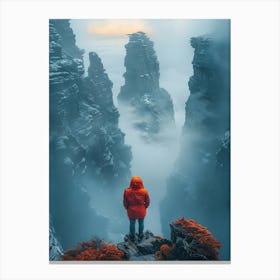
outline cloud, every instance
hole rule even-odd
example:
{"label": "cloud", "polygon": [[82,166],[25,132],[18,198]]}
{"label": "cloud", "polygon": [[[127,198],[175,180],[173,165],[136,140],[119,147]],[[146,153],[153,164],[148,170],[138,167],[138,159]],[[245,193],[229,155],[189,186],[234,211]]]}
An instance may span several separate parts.
{"label": "cloud", "polygon": [[146,33],[152,33],[152,29],[144,21],[138,20],[102,20],[104,21],[89,24],[87,31],[89,34],[100,35],[116,36],[123,35],[136,32],[138,31],[142,31]]}

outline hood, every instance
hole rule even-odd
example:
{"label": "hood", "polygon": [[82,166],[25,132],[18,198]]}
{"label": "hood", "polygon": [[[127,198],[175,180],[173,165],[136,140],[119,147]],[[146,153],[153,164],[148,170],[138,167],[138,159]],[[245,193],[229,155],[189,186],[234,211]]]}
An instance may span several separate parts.
{"label": "hood", "polygon": [[141,178],[142,177],[136,176],[132,177],[132,178],[130,182],[130,186],[129,187],[133,189],[137,189],[144,188],[143,182]]}

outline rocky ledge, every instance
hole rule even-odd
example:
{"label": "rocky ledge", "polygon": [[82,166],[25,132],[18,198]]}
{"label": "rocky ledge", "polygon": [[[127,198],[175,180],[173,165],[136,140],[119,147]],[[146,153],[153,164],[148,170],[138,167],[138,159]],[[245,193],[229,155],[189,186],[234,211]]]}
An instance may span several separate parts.
{"label": "rocky ledge", "polygon": [[179,261],[186,260],[219,260],[218,250],[221,246],[220,242],[213,237],[209,230],[193,220],[189,220],[182,218],[170,224],[171,234],[170,240],[159,236],[155,236],[151,231],[146,231],[142,239],[140,239],[138,235],[133,241],[126,235],[123,242],[116,244],[109,244],[104,241],[96,239],[86,242],[79,243],[75,249],[70,249],[61,255],[61,260],[74,261],[148,261],[160,261],[175,260]]}

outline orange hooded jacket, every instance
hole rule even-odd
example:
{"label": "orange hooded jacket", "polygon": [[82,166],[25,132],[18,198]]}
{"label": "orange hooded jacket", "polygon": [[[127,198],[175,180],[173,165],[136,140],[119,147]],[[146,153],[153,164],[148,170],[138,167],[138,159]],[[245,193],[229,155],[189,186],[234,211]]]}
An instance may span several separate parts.
{"label": "orange hooded jacket", "polygon": [[146,215],[146,208],[148,208],[150,203],[150,200],[148,192],[144,187],[142,179],[138,176],[134,176],[131,180],[129,188],[128,188],[124,191],[123,202],[124,207],[127,209],[127,213],[129,218],[132,219],[140,219],[145,217]]}

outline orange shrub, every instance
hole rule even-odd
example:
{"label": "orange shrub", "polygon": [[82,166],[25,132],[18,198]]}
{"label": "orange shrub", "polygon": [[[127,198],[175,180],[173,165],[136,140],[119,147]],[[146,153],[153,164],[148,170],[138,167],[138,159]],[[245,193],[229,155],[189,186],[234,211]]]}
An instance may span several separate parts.
{"label": "orange shrub", "polygon": [[176,245],[170,246],[166,244],[163,244],[160,248],[160,250],[156,252],[156,259],[159,260],[174,260],[173,250],[175,246]]}
{"label": "orange shrub", "polygon": [[218,260],[219,258],[218,253],[216,249],[221,247],[221,243],[215,238],[213,236],[209,230],[196,222],[197,221],[191,220],[193,219],[188,220],[184,218],[182,218],[176,221],[172,224],[181,226],[183,230],[186,234],[194,239],[196,243],[196,252],[204,255],[209,259],[213,259]]}
{"label": "orange shrub", "polygon": [[163,240],[163,237],[155,235],[153,237],[160,240]]}
{"label": "orange shrub", "polygon": [[97,241],[91,240],[93,241],[79,243],[77,247],[78,248],[67,250],[62,257],[62,260],[76,260],[80,261],[87,260],[123,260],[125,259],[124,252],[118,249],[116,245],[112,244],[108,244],[104,241],[101,242],[101,245],[96,242]]}

